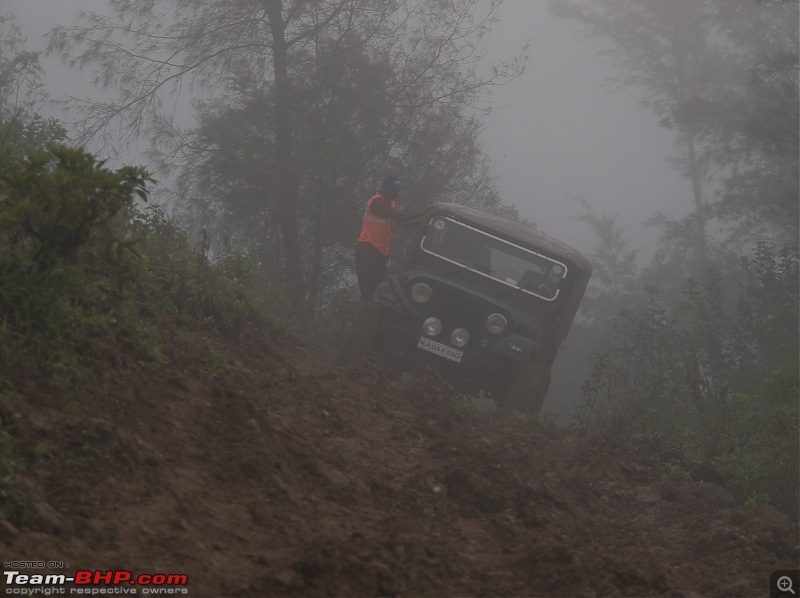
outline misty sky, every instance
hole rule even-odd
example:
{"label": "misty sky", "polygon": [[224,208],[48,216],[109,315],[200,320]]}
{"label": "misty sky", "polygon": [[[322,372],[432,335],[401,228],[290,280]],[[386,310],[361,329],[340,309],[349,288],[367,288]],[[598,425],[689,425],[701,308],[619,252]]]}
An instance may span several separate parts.
{"label": "misty sky", "polygon": [[585,197],[599,211],[619,214],[628,226],[637,227],[657,210],[672,216],[682,216],[691,210],[690,184],[673,170],[666,160],[674,148],[673,134],[657,125],[656,118],[637,104],[642,97],[640,88],[615,92],[608,89],[607,80],[612,72],[597,54],[599,47],[595,40],[588,40],[574,23],[553,17],[549,12],[547,0],[505,0],[491,42],[492,54],[503,56],[529,39],[530,45],[528,68],[522,78],[495,92],[496,112],[488,118],[484,140],[487,152],[495,162],[505,202],[517,204],[524,215],[539,222],[543,231],[560,233],[567,240],[586,249],[586,225],[569,221],[578,206],[567,199],[575,195]]}
{"label": "misty sky", "polygon": [[[691,210],[690,184],[673,170],[666,159],[673,150],[673,133],[657,126],[656,118],[637,104],[643,93],[632,88],[621,92],[610,91],[605,82],[611,73],[597,55],[597,42],[585,38],[575,24],[550,16],[547,0],[504,0],[489,46],[492,57],[509,58],[529,39],[530,44],[528,68],[522,78],[494,91],[491,100],[497,110],[485,120],[484,149],[494,163],[504,203],[515,203],[523,216],[538,222],[541,229],[589,252],[595,244],[587,226],[570,220],[578,207],[567,198],[581,195],[601,212],[618,213],[638,248],[644,245],[643,239],[657,237],[656,230],[644,235],[638,229],[643,220],[658,211],[677,218]],[[70,24],[78,10],[96,11],[104,6],[104,0],[0,0],[0,11],[15,14],[32,51],[44,48],[43,34],[56,24]],[[85,76],[73,74],[55,58],[43,58],[48,92],[53,99],[66,94],[87,95]]]}

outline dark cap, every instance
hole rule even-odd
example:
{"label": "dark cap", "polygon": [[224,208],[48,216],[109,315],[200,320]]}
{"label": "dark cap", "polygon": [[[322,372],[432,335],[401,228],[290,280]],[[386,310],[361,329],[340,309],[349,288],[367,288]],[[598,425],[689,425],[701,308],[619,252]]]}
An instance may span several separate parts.
{"label": "dark cap", "polygon": [[398,175],[392,174],[388,174],[384,179],[383,186],[388,189],[392,189],[399,192],[402,188],[402,182]]}

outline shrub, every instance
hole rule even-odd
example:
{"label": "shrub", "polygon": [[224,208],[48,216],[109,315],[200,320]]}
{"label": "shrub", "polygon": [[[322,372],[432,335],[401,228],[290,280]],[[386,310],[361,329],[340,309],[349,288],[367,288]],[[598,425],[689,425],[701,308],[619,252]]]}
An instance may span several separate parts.
{"label": "shrub", "polygon": [[146,201],[148,177],[142,168],[128,167],[115,171],[107,169],[91,155],[82,150],[53,145],[49,151],[35,150],[25,160],[9,159],[0,164],[0,312],[3,323],[20,329],[57,325],[59,318],[68,313],[70,305],[106,304],[108,298],[119,294],[129,278],[130,260],[134,258],[133,241],[124,239],[124,227],[118,216],[133,203],[135,196]]}

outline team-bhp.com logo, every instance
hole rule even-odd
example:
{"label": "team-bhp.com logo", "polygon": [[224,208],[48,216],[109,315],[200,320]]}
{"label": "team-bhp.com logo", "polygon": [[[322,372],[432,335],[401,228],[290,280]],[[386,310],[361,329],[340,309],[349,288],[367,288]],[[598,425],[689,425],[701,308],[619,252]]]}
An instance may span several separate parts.
{"label": "team-bhp.com logo", "polygon": [[[6,594],[20,595],[83,594],[99,595],[104,594],[133,594],[172,595],[181,594],[188,595],[188,576],[184,574],[134,574],[127,570],[76,570],[74,575],[56,574],[33,574],[5,570],[3,574],[6,587]],[[69,588],[62,587],[68,584],[74,584]]]}

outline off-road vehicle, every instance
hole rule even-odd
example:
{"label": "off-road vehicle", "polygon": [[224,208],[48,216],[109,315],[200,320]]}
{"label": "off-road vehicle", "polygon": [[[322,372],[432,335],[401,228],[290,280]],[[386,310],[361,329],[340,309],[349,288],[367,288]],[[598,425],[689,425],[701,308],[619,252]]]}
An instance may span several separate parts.
{"label": "off-road vehicle", "polygon": [[414,239],[415,248],[398,275],[389,276],[377,289],[372,302],[362,302],[345,335],[337,361],[347,364],[372,354],[398,372],[412,372],[431,367],[456,386],[476,394],[480,391],[492,395],[501,410],[515,410],[539,414],[550,383],[551,368],[560,345],[565,340],[591,276],[591,264],[578,251],[528,226],[456,204],[435,204],[436,209]]}

